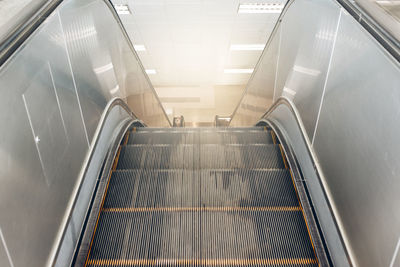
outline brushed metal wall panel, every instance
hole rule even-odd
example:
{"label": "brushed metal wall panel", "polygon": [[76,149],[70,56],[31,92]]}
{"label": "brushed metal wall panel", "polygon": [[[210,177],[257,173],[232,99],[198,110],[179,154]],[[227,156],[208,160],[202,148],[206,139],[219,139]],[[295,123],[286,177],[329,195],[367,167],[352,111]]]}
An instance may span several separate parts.
{"label": "brushed metal wall panel", "polygon": [[303,122],[309,138],[312,138],[325,82],[331,53],[334,43],[340,10],[335,2],[331,1],[310,0],[306,1],[294,1],[288,10],[281,24],[282,32],[280,52],[278,65],[276,86],[275,99],[282,95],[292,100],[301,114],[302,114]]}
{"label": "brushed metal wall panel", "polygon": [[[56,43],[53,38],[61,34],[61,26],[54,14],[42,28],[39,37],[31,39],[0,71],[1,94],[6,97],[1,98],[1,115],[0,120],[2,125],[0,146],[4,159],[0,163],[1,177],[0,225],[4,235],[8,237],[7,242],[10,254],[15,266],[42,266],[46,261],[61,222],[63,211],[70,197],[68,193],[73,187],[87,148],[79,112],[71,109],[78,108],[75,94],[68,98],[69,86],[72,79],[68,68],[65,47]],[[64,105],[62,114],[60,105],[69,101],[69,109]],[[41,140],[36,145],[34,136]],[[56,95],[60,90],[64,93]],[[63,77],[59,79],[61,72]]]}
{"label": "brushed metal wall panel", "polygon": [[399,192],[400,184],[399,176],[400,170],[400,143],[398,139],[400,135],[400,68],[398,62],[394,62],[371,37],[350,15],[343,13],[330,74],[314,143],[314,147],[321,165],[350,245],[359,266],[389,266],[400,234]]}
{"label": "brushed metal wall panel", "polygon": [[[400,235],[400,214],[397,207],[399,202],[400,144],[397,140],[400,135],[399,121],[400,117],[400,65],[377,42],[368,32],[334,1],[294,0],[282,18],[275,96],[275,100],[282,95],[292,100],[306,130],[306,138],[313,147],[335,215],[351,259],[356,266],[386,266],[397,263],[396,248]],[[290,138],[295,146],[298,140],[290,126],[284,123],[282,118],[286,118],[283,109],[276,109],[273,118],[280,118],[282,127],[288,132]],[[232,125],[247,125],[246,120],[251,123],[260,110],[245,118],[239,111],[244,109],[239,107],[236,115],[232,119]],[[311,184],[310,189],[315,201],[319,201],[317,189]],[[253,90],[246,92],[241,105],[245,104]],[[278,36],[274,34],[272,42],[278,42]],[[269,53],[268,49],[275,50],[267,47],[263,54]],[[304,163],[302,167],[308,170],[309,166]],[[298,155],[301,164],[303,155]],[[256,68],[255,74],[262,72]],[[262,87],[268,94],[268,88]],[[319,215],[325,211],[318,210]],[[270,60],[271,65],[276,64]]]}
{"label": "brushed metal wall panel", "polygon": [[0,229],[0,265],[6,267],[13,267],[13,263],[10,260],[8,254],[8,250],[6,241],[4,236],[3,236],[1,228]]}
{"label": "brushed metal wall panel", "polygon": [[[86,174],[82,184],[81,189],[79,194],[69,222],[54,266],[58,266],[62,267],[67,265],[71,262],[74,255],[74,250],[78,240],[79,240],[84,221],[83,220],[92,197],[95,185],[100,174],[101,169],[110,147],[118,134],[124,135],[119,131],[123,130],[132,119],[127,111],[119,105],[115,105],[110,110],[104,122],[102,131],[98,138],[97,145],[92,155],[90,167],[86,170]],[[116,142],[119,143],[118,139]]]}
{"label": "brushed metal wall panel", "polygon": [[253,75],[247,84],[246,91],[240,104],[235,113],[235,115],[230,123],[231,126],[251,126],[255,124],[271,105],[273,101],[275,81],[277,61],[278,61],[280,37],[280,28],[279,25],[274,33],[273,38],[264,51],[256,67],[256,69]]}
{"label": "brushed metal wall panel", "polygon": [[59,11],[64,28],[65,36],[76,84],[82,107],[83,114],[90,140],[98,123],[92,119],[100,114],[110,98],[115,97],[125,98],[132,111],[149,126],[169,126],[161,105],[158,100],[154,90],[137,57],[129,45],[115,19],[102,0],[88,0],[84,1],[67,1],[64,7]]}
{"label": "brushed metal wall panel", "polygon": [[[95,131],[106,106],[113,97],[121,97],[131,104],[132,111],[139,110],[145,124],[156,126],[168,126],[169,122],[134,52],[125,38],[117,21],[104,1],[100,0],[66,0],[56,10],[14,54],[0,69],[0,129],[0,228],[6,240],[10,256],[15,266],[45,266],[53,263],[54,252],[59,240],[59,234],[63,229],[69,205],[74,198],[74,190],[79,184],[79,176]],[[67,236],[75,242],[83,217],[82,211],[73,215],[74,236]],[[127,113],[118,110],[118,116],[113,116],[114,124],[126,119]],[[91,175],[95,177],[95,171],[90,171]],[[88,198],[79,198],[86,202]],[[111,69],[109,63],[114,64]]]}
{"label": "brushed metal wall panel", "polygon": [[307,187],[314,206],[318,221],[321,227],[322,232],[334,266],[341,266],[346,267],[350,266],[347,260],[346,252],[343,247],[340,235],[334,221],[333,215],[330,210],[328,201],[324,195],[320,181],[315,171],[315,167],[308,154],[307,147],[303,139],[301,130],[294,115],[288,106],[284,105],[279,105],[267,118],[282,129],[288,143],[291,144],[291,148],[301,167],[302,174],[307,183]]}
{"label": "brushed metal wall panel", "polygon": [[[29,120],[32,128],[32,134],[36,144],[39,157],[41,162],[43,173],[45,177],[47,186],[51,186],[54,182],[53,179],[57,177],[57,171],[62,163],[63,157],[69,144],[65,125],[61,111],[56,90],[53,83],[54,79],[51,72],[50,65],[44,64],[37,72],[30,85],[22,96],[27,114]],[[36,105],[42,101],[47,105]]]}
{"label": "brushed metal wall panel", "polygon": [[[59,12],[60,16],[60,20],[63,26],[64,36],[72,71],[75,79],[75,83],[81,104],[85,124],[88,134],[89,141],[91,141],[97,126],[99,118],[111,95],[110,90],[117,87],[115,94],[119,94],[118,84],[113,74],[115,70],[111,59],[118,58],[116,54],[119,50],[117,46],[118,42],[110,42],[110,40],[116,40],[118,30],[114,22],[104,25],[107,21],[113,20],[112,16],[101,1],[68,1]],[[110,39],[100,37],[108,34]],[[110,55],[111,51],[114,51],[114,55]]]}

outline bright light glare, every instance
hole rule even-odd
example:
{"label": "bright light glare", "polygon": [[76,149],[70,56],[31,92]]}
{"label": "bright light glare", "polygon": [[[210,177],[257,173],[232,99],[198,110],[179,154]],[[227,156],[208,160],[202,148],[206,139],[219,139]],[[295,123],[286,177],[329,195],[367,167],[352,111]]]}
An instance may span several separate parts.
{"label": "bright light glare", "polygon": [[113,69],[113,65],[111,62],[103,66],[96,68],[94,68],[95,73],[100,74],[108,71]]}
{"label": "bright light glare", "polygon": [[150,75],[151,74],[156,74],[157,73],[155,69],[146,69],[146,71],[145,69],[146,73]]}
{"label": "bright light glare", "polygon": [[294,65],[293,70],[297,72],[313,76],[316,76],[320,74],[321,72],[321,71],[314,69],[307,68],[302,66],[296,65]]}
{"label": "bright light glare", "polygon": [[119,90],[119,85],[117,85],[112,89],[110,91],[111,94],[116,94]]}
{"label": "bright light glare", "polygon": [[130,10],[129,9],[128,5],[124,4],[115,4],[114,6],[118,14],[127,15],[127,14],[131,14]]}
{"label": "bright light glare", "polygon": [[239,5],[238,13],[281,13],[283,9],[284,5],[285,4],[279,3],[244,3]]}
{"label": "bright light glare", "polygon": [[224,73],[229,74],[234,74],[251,73],[255,70],[253,69],[226,69],[225,68]]}
{"label": "bright light glare", "polygon": [[230,50],[233,51],[262,51],[264,49],[265,45],[266,44],[233,44],[230,46]]}
{"label": "bright light glare", "polygon": [[165,110],[167,115],[172,115],[173,113],[173,109],[172,108],[168,108],[166,109]]}
{"label": "bright light glare", "polygon": [[146,49],[144,45],[134,45],[134,48],[137,52],[142,51],[146,51]]}

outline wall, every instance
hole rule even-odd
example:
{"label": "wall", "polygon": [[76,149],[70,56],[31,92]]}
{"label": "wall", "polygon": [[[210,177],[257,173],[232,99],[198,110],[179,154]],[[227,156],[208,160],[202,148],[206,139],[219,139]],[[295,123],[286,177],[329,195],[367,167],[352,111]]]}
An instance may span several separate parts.
{"label": "wall", "polygon": [[[118,23],[106,3],[99,0],[70,0],[62,3],[57,9],[0,69],[0,215],[0,266],[42,266],[52,263],[53,252],[61,232],[63,223],[68,216],[68,206],[74,198],[73,190],[79,186],[81,170],[94,141],[94,135],[101,117],[109,101],[117,96],[124,99],[136,115],[147,124],[151,126],[168,126],[169,123],[149,81]],[[130,115],[121,112],[115,118],[123,119]]]}
{"label": "wall", "polygon": [[295,0],[288,8],[263,54],[256,71],[248,85],[246,93],[230,125],[254,125],[278,97],[285,96],[293,102],[300,116],[306,132],[306,137],[318,161],[324,185],[351,259],[356,266],[395,266],[400,263],[398,252],[400,232],[400,214],[398,210],[400,181],[399,177],[400,169],[400,144],[397,139],[400,134],[400,66],[360,24],[334,1],[306,0]]}

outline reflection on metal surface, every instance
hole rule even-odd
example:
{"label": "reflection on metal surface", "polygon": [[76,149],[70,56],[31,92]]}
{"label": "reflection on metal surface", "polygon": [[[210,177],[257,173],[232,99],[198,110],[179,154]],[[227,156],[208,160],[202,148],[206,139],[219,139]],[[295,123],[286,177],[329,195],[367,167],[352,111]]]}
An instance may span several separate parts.
{"label": "reflection on metal surface", "polygon": [[277,2],[279,3],[243,3],[239,4],[238,14],[239,13],[281,13],[285,3],[281,3]]}
{"label": "reflection on metal surface", "polygon": [[134,48],[137,52],[142,51],[146,51],[146,49],[144,45],[134,45]]}
{"label": "reflection on metal surface", "polygon": [[224,69],[224,73],[229,74],[236,74],[245,73],[249,74],[253,72],[254,69]]}
{"label": "reflection on metal surface", "polygon": [[21,0],[17,1],[13,0],[4,0],[0,2],[0,43],[1,43],[15,31],[20,25],[25,23],[27,19],[33,16],[37,12],[38,12],[43,5],[46,4],[46,0]]}
{"label": "reflection on metal surface", "polygon": [[[66,151],[66,147],[68,147],[69,142],[63,117],[52,75],[50,65],[45,65],[32,80],[31,84],[22,96],[25,107],[32,131],[33,136],[42,166],[47,185],[49,187],[52,183],[51,179],[56,176],[57,171]],[[46,105],[37,105],[37,103],[41,103],[43,100]],[[57,155],[56,159],[53,155]],[[47,120],[42,119],[47,117]]]}
{"label": "reflection on metal surface", "polygon": [[113,70],[113,66],[112,62],[109,63],[100,67],[94,68],[94,72],[98,74],[101,74],[108,71]]}
{"label": "reflection on metal surface", "polygon": [[[168,127],[169,122],[156,95],[131,45],[116,18],[116,14],[110,12],[110,6],[101,0],[70,0],[64,2],[35,32],[19,50],[0,69],[0,92],[3,96],[0,100],[0,123],[4,126],[0,132],[0,214],[0,225],[2,233],[7,241],[7,250],[13,261],[14,266],[38,266],[53,265],[56,258],[59,243],[64,237],[69,243],[68,247],[72,249],[80,230],[83,215],[87,208],[78,207],[79,212],[74,215],[70,213],[82,184],[90,184],[94,181],[82,179],[82,169],[93,145],[97,138],[97,132],[108,104],[115,97],[120,97],[130,104],[130,108],[148,125]],[[113,123],[107,131],[109,138],[119,122],[127,119],[130,115],[122,108],[115,108],[111,114]],[[0,266],[9,266],[9,260],[3,256],[3,250],[0,244]],[[95,178],[98,169],[86,171]],[[86,198],[90,198],[92,187],[86,189]],[[59,256],[69,260],[72,252],[66,256],[63,252]],[[80,197],[78,203],[86,203],[87,199]],[[69,221],[72,228],[64,228]],[[97,157],[93,160],[99,161],[102,157]],[[108,149],[103,145],[104,154]],[[60,266],[67,264],[61,261]]]}
{"label": "reflection on metal surface", "polygon": [[[387,56],[370,36],[364,33],[349,15],[343,13],[336,43],[335,53],[332,59],[331,68],[314,142],[314,148],[324,172],[346,234],[356,263],[361,266],[388,266],[394,253],[400,229],[400,215],[396,212],[400,198],[397,190],[400,186],[398,177],[400,162],[398,137],[400,133],[398,125],[400,66]],[[368,207],[367,211],[359,207]]]}
{"label": "reflection on metal surface", "polygon": [[118,14],[122,15],[126,15],[131,14],[129,7],[127,4],[115,4],[114,6]]}
{"label": "reflection on metal surface", "polygon": [[156,70],[154,69],[147,69],[145,70],[147,74],[151,75],[152,74],[157,74]]}
{"label": "reflection on metal surface", "polygon": [[173,118],[173,127],[185,127],[185,121],[183,116],[181,115],[182,116],[177,116]]}
{"label": "reflection on metal surface", "polygon": [[[272,103],[258,108],[250,108],[249,104],[257,103],[258,98],[271,95],[274,89],[274,98],[284,95],[290,98],[298,111],[309,144],[316,157],[320,172],[324,178],[325,188],[330,196],[331,205],[351,262],[354,266],[388,266],[393,262],[399,261],[397,254],[397,247],[400,229],[400,216],[396,208],[400,201],[398,190],[400,186],[398,178],[400,159],[398,153],[400,149],[397,139],[400,134],[398,123],[400,68],[399,64],[356,20],[333,1],[295,0],[284,12],[255,70],[240,104],[236,110],[231,125],[250,125],[256,123]],[[274,119],[279,120],[294,143],[298,143],[298,137],[289,135],[295,132],[289,123],[283,123],[288,117],[284,108],[276,108]],[[327,243],[335,244],[335,234],[328,234]],[[316,211],[324,218],[330,213],[322,209]],[[318,189],[310,189],[312,194],[318,195]],[[305,169],[314,170],[313,165],[307,165]],[[331,232],[329,227],[323,231]],[[278,53],[278,57],[269,56]]]}
{"label": "reflection on metal surface", "polygon": [[[390,267],[398,266],[400,262],[398,262],[400,259],[398,261],[397,257],[398,258],[400,247],[400,237],[397,244],[397,245],[390,264]],[[396,261],[397,260],[397,263]]]}
{"label": "reflection on metal surface", "polygon": [[216,115],[215,118],[215,127],[228,127],[231,120],[231,117],[229,116],[222,116]]}
{"label": "reflection on metal surface", "polygon": [[3,248],[9,262],[9,265],[12,267],[14,267],[14,265],[8,249],[4,236],[0,227],[0,236]]}
{"label": "reflection on metal surface", "polygon": [[388,13],[398,21],[400,22],[400,1],[396,0],[377,0],[376,3]]}
{"label": "reflection on metal surface", "polygon": [[281,96],[269,109],[263,116],[263,120],[268,120],[284,131],[286,142],[290,143],[291,148],[296,156],[303,174],[306,179],[306,184],[312,199],[314,202],[316,214],[322,229],[323,234],[333,262],[333,266],[349,266],[348,257],[344,248],[342,239],[338,231],[337,222],[330,211],[336,207],[331,206],[329,194],[324,177],[320,175],[322,173],[321,169],[306,133],[305,127],[302,121],[301,116],[294,103],[288,98]]}
{"label": "reflection on metal surface", "polygon": [[296,95],[296,91],[293,90],[287,87],[284,87],[283,90],[283,95],[286,93],[290,95],[291,99],[292,98]]}
{"label": "reflection on metal surface", "polygon": [[261,51],[265,48],[265,44],[233,44],[230,46],[230,50],[233,51],[254,51],[261,50]]}
{"label": "reflection on metal surface", "polygon": [[295,65],[294,64],[293,69],[294,71],[308,75],[315,76],[319,75],[321,72],[320,70],[312,69],[302,66],[296,65]]}
{"label": "reflection on metal surface", "polygon": [[400,42],[400,0],[355,0],[366,12],[384,28],[389,32]]}

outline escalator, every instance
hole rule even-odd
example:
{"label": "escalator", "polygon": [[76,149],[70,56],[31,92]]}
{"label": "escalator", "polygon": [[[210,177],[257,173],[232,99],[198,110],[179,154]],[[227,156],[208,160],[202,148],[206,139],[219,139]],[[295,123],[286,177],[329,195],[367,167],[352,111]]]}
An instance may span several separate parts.
{"label": "escalator", "polygon": [[315,244],[302,206],[309,204],[300,202],[294,179],[281,145],[273,131],[266,127],[245,128],[131,128],[126,134],[116,155],[111,173],[105,185],[104,194],[97,196],[97,210],[95,203],[92,209],[92,223],[88,223],[85,235],[87,241],[83,240],[75,266],[316,266],[320,265],[315,248]]}

